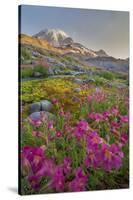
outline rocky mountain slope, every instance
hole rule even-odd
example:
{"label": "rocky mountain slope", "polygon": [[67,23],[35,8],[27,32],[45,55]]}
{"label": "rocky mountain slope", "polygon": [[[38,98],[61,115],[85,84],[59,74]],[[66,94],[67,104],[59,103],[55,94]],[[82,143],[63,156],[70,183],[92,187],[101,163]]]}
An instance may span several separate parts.
{"label": "rocky mountain slope", "polygon": [[[48,60],[52,60],[51,55],[54,54],[59,57],[63,58],[67,56],[67,57],[72,58],[68,60],[76,60],[77,64],[79,65],[94,66],[102,68],[109,70],[118,71],[128,72],[129,66],[129,59],[119,59],[112,57],[105,52],[105,51],[101,49],[97,51],[88,48],[81,44],[76,42],[69,36],[64,31],[55,29],[50,29],[52,30],[43,30],[32,36],[30,36],[23,34],[20,35],[20,42],[22,46],[30,50],[33,58],[34,56],[35,58],[35,54],[41,57],[49,57]],[[57,65],[58,65],[58,61],[57,63],[53,63]],[[71,63],[70,61],[69,66]]]}
{"label": "rocky mountain slope", "polygon": [[90,57],[94,57],[103,55],[106,56],[107,54],[102,50],[98,51],[94,51],[90,49],[87,48],[81,44],[74,41],[68,34],[61,30],[57,29],[45,29],[47,30],[42,30],[38,33],[32,36],[39,39],[48,41],[51,45],[55,47],[60,48],[63,50],[69,49],[69,52],[77,54],[80,54],[85,55]]}

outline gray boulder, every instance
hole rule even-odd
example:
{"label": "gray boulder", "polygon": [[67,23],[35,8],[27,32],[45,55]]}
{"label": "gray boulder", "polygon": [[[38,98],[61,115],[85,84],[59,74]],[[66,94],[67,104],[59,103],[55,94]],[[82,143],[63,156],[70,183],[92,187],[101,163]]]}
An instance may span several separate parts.
{"label": "gray boulder", "polygon": [[60,68],[64,69],[66,66],[64,63],[58,62],[57,64]]}
{"label": "gray boulder", "polygon": [[54,115],[51,113],[46,111],[43,111],[39,112],[35,112],[30,115],[29,114],[29,118],[31,118],[31,119],[36,121],[37,120],[41,120],[43,115],[49,120],[55,120],[56,119],[55,115]]}
{"label": "gray boulder", "polygon": [[43,75],[39,72],[33,72],[33,76],[37,78],[42,76]]}
{"label": "gray boulder", "polygon": [[51,69],[48,70],[48,75],[52,75],[50,76],[54,75],[54,71]]}
{"label": "gray boulder", "polygon": [[44,111],[50,111],[52,109],[53,105],[50,101],[46,100],[42,100],[44,101],[41,101],[41,110]]}
{"label": "gray boulder", "polygon": [[79,79],[75,79],[74,82],[75,83],[79,84],[83,84],[83,80]]}
{"label": "gray boulder", "polygon": [[119,89],[123,89],[127,88],[127,85],[123,84],[118,84],[117,87]]}
{"label": "gray boulder", "polygon": [[64,72],[64,75],[73,75],[71,71],[66,71],[68,72]]}
{"label": "gray boulder", "polygon": [[47,57],[45,58],[47,62],[51,63],[55,63],[56,61],[56,59],[49,57]]}
{"label": "gray boulder", "polygon": [[84,82],[85,84],[90,83],[95,83],[95,80],[93,79],[88,79],[84,80]]}
{"label": "gray boulder", "polygon": [[77,72],[73,75],[77,76],[79,75],[86,74],[83,72]]}
{"label": "gray boulder", "polygon": [[54,69],[54,74],[57,75],[58,75],[58,70]]}
{"label": "gray boulder", "polygon": [[78,65],[72,65],[72,68],[77,71],[81,71],[83,69]]}
{"label": "gray boulder", "polygon": [[36,56],[34,57],[40,56],[40,53],[36,51],[33,51],[32,54],[32,56]]}
{"label": "gray boulder", "polygon": [[75,88],[74,91],[75,92],[79,93],[80,91],[81,93],[81,89],[79,88]]}
{"label": "gray boulder", "polygon": [[37,103],[32,103],[30,107],[30,113],[33,113],[41,110],[41,103],[39,102],[35,102]]}
{"label": "gray boulder", "polygon": [[46,100],[42,100],[44,101],[32,103],[30,107],[30,113],[32,113],[42,111],[50,111],[52,109],[53,105],[50,101]]}

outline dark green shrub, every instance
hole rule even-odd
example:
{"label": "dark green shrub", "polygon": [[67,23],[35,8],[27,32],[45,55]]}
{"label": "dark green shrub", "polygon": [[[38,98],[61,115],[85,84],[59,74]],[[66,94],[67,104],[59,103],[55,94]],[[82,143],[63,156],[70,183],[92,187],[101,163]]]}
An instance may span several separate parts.
{"label": "dark green shrub", "polygon": [[106,71],[104,71],[102,72],[98,75],[104,78],[109,80],[113,80],[114,78],[114,74],[112,72]]}
{"label": "dark green shrub", "polygon": [[25,60],[31,60],[31,52],[27,49],[23,47],[21,49],[21,58],[23,58]]}
{"label": "dark green shrub", "polygon": [[41,73],[43,77],[47,77],[48,75],[48,68],[42,65],[36,65],[35,67],[34,65],[33,72],[37,72]]}
{"label": "dark green shrub", "polygon": [[25,69],[21,69],[21,78],[33,77],[32,76],[33,72],[32,68],[23,68]]}
{"label": "dark green shrub", "polygon": [[104,85],[107,81],[105,78],[97,76],[92,77],[94,78],[95,82],[95,83],[97,86],[101,86]]}

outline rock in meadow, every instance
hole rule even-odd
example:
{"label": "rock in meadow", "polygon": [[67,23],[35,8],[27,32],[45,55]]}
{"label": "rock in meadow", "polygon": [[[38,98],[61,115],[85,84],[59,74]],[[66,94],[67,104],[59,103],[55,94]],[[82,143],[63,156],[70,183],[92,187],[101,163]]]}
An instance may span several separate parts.
{"label": "rock in meadow", "polygon": [[48,70],[48,75],[52,76],[53,74],[54,76],[54,71],[51,69]]}
{"label": "rock in meadow", "polygon": [[32,103],[30,107],[30,113],[32,113],[37,112],[41,110],[41,103],[39,102],[35,102],[37,103]]}
{"label": "rock in meadow", "polygon": [[63,63],[59,62],[56,64],[58,64],[58,68],[59,66],[62,70],[63,69],[67,66]]}
{"label": "rock in meadow", "polygon": [[39,112],[35,112],[30,115],[29,118],[36,121],[39,120],[41,120],[43,115],[49,120],[55,120],[56,119],[55,115],[49,112],[45,111],[41,111]]}
{"label": "rock in meadow", "polygon": [[39,72],[33,72],[33,76],[36,78],[41,77],[43,75]]}
{"label": "rock in meadow", "polygon": [[52,107],[53,107],[53,105],[50,101],[46,100],[42,100],[44,101],[41,101],[41,111],[51,111]]}
{"label": "rock in meadow", "polygon": [[81,88],[76,88],[75,87],[74,92],[78,93],[81,92]]}
{"label": "rock in meadow", "polygon": [[95,80],[93,79],[88,79],[84,80],[84,82],[85,84],[90,83],[95,83]]}
{"label": "rock in meadow", "polygon": [[127,88],[127,85],[125,84],[118,84],[117,87],[119,89],[123,89]]}
{"label": "rock in meadow", "polygon": [[74,82],[75,83],[79,84],[83,84],[83,80],[79,79],[75,79]]}
{"label": "rock in meadow", "polygon": [[81,71],[83,69],[78,65],[73,65],[72,68],[77,71]]}

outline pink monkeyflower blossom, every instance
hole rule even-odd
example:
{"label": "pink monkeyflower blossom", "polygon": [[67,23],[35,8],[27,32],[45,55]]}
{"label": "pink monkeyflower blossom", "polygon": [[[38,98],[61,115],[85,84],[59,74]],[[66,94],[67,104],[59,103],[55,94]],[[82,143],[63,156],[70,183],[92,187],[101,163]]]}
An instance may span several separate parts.
{"label": "pink monkeyflower blossom", "polygon": [[104,93],[100,91],[96,91],[94,98],[96,102],[101,102],[105,100],[105,94]]}
{"label": "pink monkeyflower blossom", "polygon": [[118,115],[119,113],[119,111],[117,107],[115,106],[111,109],[111,113],[115,115]]}
{"label": "pink monkeyflower blossom", "polygon": [[88,123],[87,121],[83,120],[79,121],[76,125],[76,126],[74,130],[74,134],[78,140],[80,140],[88,129],[89,128]]}
{"label": "pink monkeyflower blossom", "polygon": [[41,167],[39,169],[36,173],[37,176],[40,177],[47,176],[51,178],[53,177],[55,170],[55,165],[52,159],[47,158],[43,158]]}
{"label": "pink monkeyflower blossom", "polygon": [[116,129],[120,128],[120,123],[115,121],[112,121],[111,123],[111,127],[112,129]]}
{"label": "pink monkeyflower blossom", "polygon": [[40,131],[34,131],[33,129],[32,134],[32,136],[37,137],[42,137],[43,133]]}
{"label": "pink monkeyflower blossom", "polygon": [[98,167],[100,163],[99,156],[99,151],[97,148],[95,151],[92,149],[91,148],[88,152],[88,154],[85,160],[85,164],[87,168],[93,167],[94,168]]}
{"label": "pink monkeyflower blossom", "polygon": [[111,115],[112,114],[108,111],[104,111],[106,112],[103,112],[103,118],[104,120],[108,120],[108,119]]}
{"label": "pink monkeyflower blossom", "polygon": [[82,121],[79,121],[76,125],[77,128],[84,131],[88,130],[88,122],[84,120],[80,120]]}
{"label": "pink monkeyflower blossom", "polygon": [[52,180],[50,186],[50,187],[54,188],[57,192],[63,192],[64,190],[65,180],[62,167],[61,166],[57,166],[55,169],[54,174],[52,178]]}
{"label": "pink monkeyflower blossom", "polygon": [[123,145],[127,143],[128,139],[128,135],[126,133],[122,133],[120,137],[120,141]]}
{"label": "pink monkeyflower blossom", "polygon": [[53,125],[53,121],[49,121],[48,123],[48,127],[49,129],[53,129],[54,128]]}
{"label": "pink monkeyflower blossom", "polygon": [[40,126],[42,123],[43,122],[39,119],[40,120],[36,119],[38,120],[30,118],[29,119],[30,124],[31,124],[36,127]]}
{"label": "pink monkeyflower blossom", "polygon": [[99,147],[99,143],[100,144],[103,142],[101,138],[100,137],[97,132],[93,131],[89,132],[89,133],[87,137],[88,150],[89,149],[95,149]]}
{"label": "pink monkeyflower blossom", "polygon": [[122,123],[128,123],[129,121],[129,117],[127,116],[121,116],[120,118]]}
{"label": "pink monkeyflower blossom", "polygon": [[58,138],[62,136],[62,132],[61,131],[57,131],[56,134],[56,135]]}
{"label": "pink monkeyflower blossom", "polygon": [[103,120],[103,115],[100,113],[96,113],[95,112],[94,117],[97,123],[98,122],[99,122]]}
{"label": "pink monkeyflower blossom", "polygon": [[109,171],[115,168],[115,169],[119,169],[122,165],[122,159],[124,155],[122,151],[121,150],[120,146],[115,144],[111,144],[111,145],[104,144],[102,147],[101,152],[102,165],[104,169],[104,170]]}
{"label": "pink monkeyflower blossom", "polygon": [[26,146],[22,148],[22,153],[23,157],[27,159],[29,161],[33,172],[36,173],[39,169],[42,163],[42,160],[44,156],[44,149],[40,147],[34,147]]}
{"label": "pink monkeyflower blossom", "polygon": [[92,120],[95,119],[95,113],[89,113],[88,116],[88,118]]}
{"label": "pink monkeyflower blossom", "polygon": [[86,175],[85,177],[85,175],[81,168],[79,166],[79,168],[75,170],[75,174],[76,172],[75,177],[69,184],[69,187],[70,191],[78,191],[76,192],[81,191],[85,191],[85,188],[87,183],[87,179],[88,179]]}
{"label": "pink monkeyflower blossom", "polygon": [[40,187],[40,180],[38,176],[34,175],[30,175],[28,178],[28,180],[30,184],[33,189],[38,190]]}
{"label": "pink monkeyflower blossom", "polygon": [[64,160],[63,166],[63,170],[65,174],[69,174],[71,170],[71,159],[69,157],[65,157]]}
{"label": "pink monkeyflower blossom", "polygon": [[54,105],[58,105],[59,103],[59,102],[55,97],[54,99],[53,97],[52,102]]}

